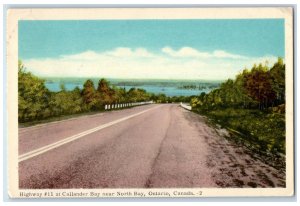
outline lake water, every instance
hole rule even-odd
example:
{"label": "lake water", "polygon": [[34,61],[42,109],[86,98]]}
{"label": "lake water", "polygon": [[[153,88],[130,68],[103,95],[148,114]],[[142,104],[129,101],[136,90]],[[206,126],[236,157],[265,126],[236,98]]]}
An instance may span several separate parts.
{"label": "lake water", "polygon": [[[198,95],[203,92],[207,93],[216,88],[220,85],[220,81],[214,81],[192,80],[133,80],[125,79],[127,80],[121,79],[107,79],[111,84],[117,87],[124,88],[128,91],[130,89],[134,87],[137,88],[145,89],[147,92],[156,94],[163,93],[169,96],[185,96]],[[45,82],[46,87],[51,91],[57,92],[61,90],[62,83],[68,91],[72,90],[78,86],[82,90],[84,82],[88,79],[84,78],[47,78]],[[96,89],[99,79],[90,79],[94,82],[95,87]]]}

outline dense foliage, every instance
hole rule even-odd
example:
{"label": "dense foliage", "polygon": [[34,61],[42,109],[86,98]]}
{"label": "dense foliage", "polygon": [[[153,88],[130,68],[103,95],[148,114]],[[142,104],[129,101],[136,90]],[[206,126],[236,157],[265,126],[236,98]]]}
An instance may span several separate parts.
{"label": "dense foliage", "polygon": [[230,79],[220,85],[218,89],[213,90],[207,94],[203,93],[200,95],[191,99],[191,104],[194,111],[204,114],[214,120],[219,124],[230,129],[236,130],[242,133],[249,141],[258,145],[260,149],[269,152],[285,152],[285,65],[280,57],[277,62],[270,68],[266,65],[259,64],[258,66],[254,65],[250,71],[246,69],[241,73],[237,75],[234,80]]}
{"label": "dense foliage", "polygon": [[45,86],[44,81],[34,76],[30,73],[25,72],[25,68],[21,62],[19,62],[18,67],[18,104],[19,120],[23,121],[27,121],[29,120],[45,118],[49,116],[49,103],[51,96],[51,94]]}
{"label": "dense foliage", "polygon": [[133,88],[127,91],[125,89],[111,86],[109,82],[104,79],[100,79],[96,90],[93,81],[88,80],[84,83],[82,91],[77,87],[71,91],[66,91],[64,85],[61,85],[61,91],[57,92],[51,92],[46,88],[43,80],[30,73],[25,71],[25,68],[21,61],[19,61],[18,70],[18,114],[19,122],[27,122],[44,119],[51,117],[65,115],[94,111],[99,111],[103,110],[106,104],[136,102],[146,101],[150,100],[151,95],[144,90],[135,88]]}

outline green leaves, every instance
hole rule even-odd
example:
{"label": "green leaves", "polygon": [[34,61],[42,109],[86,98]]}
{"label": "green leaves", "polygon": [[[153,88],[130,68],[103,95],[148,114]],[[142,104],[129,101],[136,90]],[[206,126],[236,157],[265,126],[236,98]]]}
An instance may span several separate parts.
{"label": "green leaves", "polygon": [[18,114],[19,120],[22,122],[29,121],[42,118],[45,116],[44,112],[48,105],[48,101],[50,97],[50,93],[44,84],[44,81],[38,78],[30,73],[25,71],[25,68],[21,61],[19,61],[18,66],[18,97],[19,101]]}
{"label": "green leaves", "polygon": [[104,109],[105,104],[127,103],[132,102],[150,101],[151,95],[144,90],[137,88],[133,88],[127,92],[124,88],[112,87],[108,81],[104,79],[99,79],[97,91],[92,80],[88,80],[84,83],[82,91],[77,87],[72,91],[67,91],[64,85],[60,85],[61,91],[57,92],[51,92],[46,88],[43,80],[33,75],[29,71],[28,73],[20,60],[18,63],[18,100],[19,122],[29,122],[48,118],[50,117],[75,114],[81,112],[98,111]]}
{"label": "green leaves", "polygon": [[96,92],[95,90],[93,81],[89,80],[87,80],[84,84],[83,86],[82,95],[85,105],[86,104],[90,107],[92,107],[95,103],[95,96]]}
{"label": "green leaves", "polygon": [[271,113],[269,114],[261,111],[257,109],[246,109],[228,108],[224,109],[218,108],[220,109],[216,109],[208,111],[202,111],[202,115],[203,113],[224,127],[238,131],[243,134],[243,138],[247,141],[259,146],[262,151],[271,152],[278,152],[285,153],[285,118],[283,114],[275,114]]}
{"label": "green leaves", "polygon": [[250,71],[246,69],[233,80],[230,79],[220,85],[220,88],[214,90],[207,94],[202,94],[196,98],[193,98],[191,102],[194,110],[199,112],[208,116],[218,123],[224,126],[238,131],[244,134],[244,139],[251,142],[256,145],[259,145],[260,149],[267,152],[280,152],[285,153],[285,66],[282,59],[278,57],[278,61],[270,69],[265,65],[259,64],[258,66],[254,65]]}
{"label": "green leaves", "polygon": [[209,93],[204,95],[202,94],[197,98],[204,103],[200,106],[203,108],[210,109],[218,107],[254,108],[265,109],[271,106],[273,107],[285,103],[285,65],[283,64],[283,60],[279,58],[277,64],[276,62],[270,70],[266,65],[259,64],[258,66],[254,65],[250,71],[244,69],[242,73],[238,74],[234,80],[230,79],[221,84],[219,88],[214,90]]}
{"label": "green leaves", "polygon": [[264,68],[261,64],[257,67],[253,67],[251,71],[251,72],[246,75],[245,74],[245,79],[244,86],[246,90],[248,95],[253,99],[257,101],[258,101],[260,110],[261,109],[263,109],[267,107],[273,103],[276,97],[275,91],[273,90],[272,85],[272,80],[270,72],[265,65]]}

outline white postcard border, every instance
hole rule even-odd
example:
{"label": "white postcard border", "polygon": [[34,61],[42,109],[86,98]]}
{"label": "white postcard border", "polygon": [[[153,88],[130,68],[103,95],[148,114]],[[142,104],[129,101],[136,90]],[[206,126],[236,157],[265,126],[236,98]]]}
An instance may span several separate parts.
{"label": "white postcard border", "polygon": [[[293,103],[294,99],[293,92],[293,11],[291,7],[277,7],[271,8],[261,7],[254,7],[252,8],[81,8],[71,9],[65,8],[57,9],[46,8],[40,9],[8,9],[7,14],[7,37],[6,41],[7,51],[7,89],[8,145],[8,174],[9,178],[8,183],[10,197],[23,198],[65,198],[126,197],[141,197],[137,194],[144,194],[144,197],[169,197],[168,193],[173,197],[226,197],[230,196],[239,197],[253,196],[251,197],[272,196],[292,196],[294,192],[294,124],[293,120],[294,116]],[[285,19],[285,52],[286,74],[286,170],[286,188],[184,188],[180,188],[172,189],[168,188],[156,189],[128,189],[124,188],[120,189],[71,189],[27,190],[20,190],[18,186],[18,108],[17,84],[18,80],[18,20],[73,20],[136,19],[257,19],[259,18],[281,18]],[[23,196],[24,191],[27,194],[42,195],[40,196]],[[87,193],[87,195],[77,196],[73,194],[77,193]],[[127,193],[127,195],[117,196],[118,192]],[[114,193],[116,196],[107,196],[103,194]],[[92,193],[99,194],[99,196],[93,196]],[[63,191],[66,195],[62,195]]]}

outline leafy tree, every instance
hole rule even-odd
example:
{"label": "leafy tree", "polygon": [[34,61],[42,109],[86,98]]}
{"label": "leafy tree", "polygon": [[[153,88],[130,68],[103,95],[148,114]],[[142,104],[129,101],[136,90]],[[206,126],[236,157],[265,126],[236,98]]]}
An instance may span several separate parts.
{"label": "leafy tree", "polygon": [[137,102],[146,101],[150,99],[150,95],[143,89],[137,88],[131,88],[128,92],[128,99],[132,102]]}
{"label": "leafy tree", "polygon": [[167,99],[166,95],[162,93],[161,93],[157,95],[157,99],[156,102],[159,103],[167,103],[168,100]]}
{"label": "leafy tree", "polygon": [[203,104],[199,98],[195,97],[191,99],[190,103],[193,109],[194,108],[200,106],[204,105]]}
{"label": "leafy tree", "polygon": [[129,102],[128,95],[125,88],[123,88],[113,87],[114,93],[113,97],[112,95],[112,100],[115,102],[124,103]]}
{"label": "leafy tree", "polygon": [[18,63],[18,105],[19,103],[18,110],[18,114],[20,122],[30,121],[32,120],[41,119],[49,116],[48,103],[50,97],[50,93],[48,89],[44,86],[44,81],[33,75],[30,72],[26,72],[25,67],[20,60]]}
{"label": "leafy tree", "polygon": [[99,80],[98,85],[97,91],[101,93],[108,94],[110,94],[110,90],[111,90],[109,86],[109,82],[105,79],[103,78]]}
{"label": "leafy tree", "polygon": [[88,109],[95,109],[96,105],[97,105],[96,92],[94,86],[94,84],[92,80],[88,79],[84,84],[83,86],[82,95],[83,101]]}
{"label": "leafy tree", "polygon": [[283,104],[285,101],[285,65],[282,58],[278,58],[278,60],[270,70],[270,73],[272,81],[272,88],[276,94],[276,104]]}
{"label": "leafy tree", "polygon": [[247,91],[245,87],[244,87],[246,79],[245,77],[249,74],[249,71],[246,69],[244,69],[243,72],[237,75],[234,84],[234,91],[237,103],[237,104],[242,106],[242,108],[248,108],[249,106],[250,105],[254,103],[254,102],[251,97],[249,97],[248,93],[247,95]]}
{"label": "leafy tree", "polygon": [[110,89],[110,84],[107,80],[102,78],[102,79],[99,80],[98,85],[97,91],[99,96],[99,99],[102,105],[109,104],[110,104],[116,101],[115,90],[111,88]]}
{"label": "leafy tree", "polygon": [[[259,64],[258,66],[254,65],[251,70],[244,69],[242,73],[238,74],[234,80],[229,79],[221,84],[219,88],[213,90],[207,94],[203,93],[197,97],[201,104],[195,104],[199,107],[207,109],[218,107],[222,107],[225,108],[229,107],[242,108],[250,108],[259,107],[260,109],[264,109],[271,106],[272,107],[281,104],[285,104],[285,66],[282,59],[279,57],[277,64],[276,62],[270,70],[266,65]],[[196,102],[194,98],[193,102]]]}
{"label": "leafy tree", "polygon": [[73,114],[81,112],[84,110],[82,98],[80,93],[80,89],[78,87],[73,90],[74,91],[70,91],[60,90],[62,91],[56,93],[52,93],[52,95],[49,104],[52,116],[58,116],[62,115]]}
{"label": "leafy tree", "polygon": [[261,109],[265,108],[271,104],[275,99],[276,95],[272,87],[272,81],[270,73],[265,65],[264,68],[261,64],[257,67],[253,67],[250,73],[246,75],[245,87],[250,97],[254,99],[259,102],[259,108]]}

